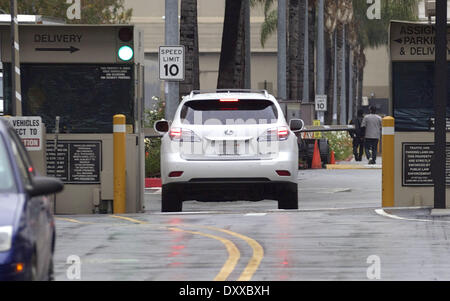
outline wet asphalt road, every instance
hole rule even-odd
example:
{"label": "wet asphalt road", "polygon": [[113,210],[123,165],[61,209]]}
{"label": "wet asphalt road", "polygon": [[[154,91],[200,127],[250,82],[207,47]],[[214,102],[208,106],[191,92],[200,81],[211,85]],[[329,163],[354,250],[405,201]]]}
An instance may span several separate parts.
{"label": "wet asphalt road", "polygon": [[156,191],[146,193],[146,213],[126,215],[57,216],[57,240],[55,258],[55,279],[64,281],[68,279],[67,271],[74,266],[67,263],[69,255],[77,255],[81,261],[79,267],[81,280],[139,280],[162,281],[262,280],[266,281],[321,280],[367,280],[374,277],[383,280],[450,280],[450,244],[448,237],[450,230],[450,221],[437,218],[429,219],[429,209],[411,210],[394,210],[386,213],[396,216],[384,216],[376,212],[381,203],[381,170],[299,170],[299,210],[279,211],[276,201],[217,203],[185,202],[182,213],[160,214],[160,194]]}

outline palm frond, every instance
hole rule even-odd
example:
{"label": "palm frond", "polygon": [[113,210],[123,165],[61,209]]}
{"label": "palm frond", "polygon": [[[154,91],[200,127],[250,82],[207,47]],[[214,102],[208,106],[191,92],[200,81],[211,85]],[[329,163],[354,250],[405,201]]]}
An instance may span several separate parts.
{"label": "palm frond", "polygon": [[270,11],[266,17],[264,22],[261,27],[261,34],[260,39],[261,45],[264,49],[265,44],[270,36],[277,30],[278,10],[274,9],[274,10]]}

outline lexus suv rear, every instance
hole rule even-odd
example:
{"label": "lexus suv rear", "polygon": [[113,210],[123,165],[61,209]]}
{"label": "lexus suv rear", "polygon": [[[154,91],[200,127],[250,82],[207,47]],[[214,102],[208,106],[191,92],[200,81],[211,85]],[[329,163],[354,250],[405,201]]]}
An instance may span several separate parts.
{"label": "lexus suv rear", "polygon": [[162,212],[182,211],[182,203],[187,200],[208,201],[227,201],[240,200],[257,201],[265,199],[278,200],[278,209],[298,209],[297,175],[298,167],[298,151],[297,138],[294,133],[303,129],[303,121],[294,118],[288,125],[276,99],[265,91],[239,90],[217,90],[213,92],[192,91],[190,95],[183,98],[171,123],[164,120],[155,123],[155,128],[158,132],[163,133],[161,149],[162,206]]}

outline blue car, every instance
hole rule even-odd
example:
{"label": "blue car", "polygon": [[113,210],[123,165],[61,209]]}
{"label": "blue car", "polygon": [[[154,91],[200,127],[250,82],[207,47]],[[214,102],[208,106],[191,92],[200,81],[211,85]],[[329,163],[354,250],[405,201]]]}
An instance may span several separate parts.
{"label": "blue car", "polygon": [[0,117],[0,281],[31,280],[53,280],[53,256],[55,245],[55,227],[51,207],[51,199],[46,196],[59,192],[64,188],[60,180],[53,178],[37,176],[27,152],[15,131],[4,118]]}

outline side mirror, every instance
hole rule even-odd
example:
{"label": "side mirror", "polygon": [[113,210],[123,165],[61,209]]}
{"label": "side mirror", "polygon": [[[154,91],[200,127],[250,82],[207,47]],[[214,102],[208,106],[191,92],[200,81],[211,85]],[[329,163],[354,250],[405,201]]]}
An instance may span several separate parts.
{"label": "side mirror", "polygon": [[57,179],[58,178],[46,177],[42,177],[38,176],[33,178],[33,182],[32,187],[28,187],[28,192],[30,195],[32,197],[48,195],[60,192],[64,189],[64,185],[61,180]]}
{"label": "side mirror", "polygon": [[169,131],[169,122],[165,120],[160,120],[155,122],[154,127],[155,131],[162,133],[165,133]]}
{"label": "side mirror", "polygon": [[294,132],[298,132],[302,130],[303,130],[304,126],[304,121],[300,119],[291,119],[289,123],[290,129]]}

